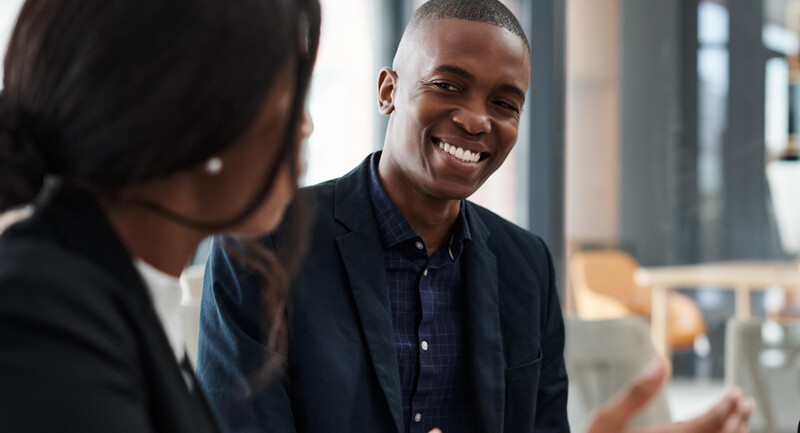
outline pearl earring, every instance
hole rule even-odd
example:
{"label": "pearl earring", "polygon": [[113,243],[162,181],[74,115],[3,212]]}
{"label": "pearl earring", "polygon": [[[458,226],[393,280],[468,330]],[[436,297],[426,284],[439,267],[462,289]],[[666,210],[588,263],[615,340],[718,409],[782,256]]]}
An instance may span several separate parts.
{"label": "pearl earring", "polygon": [[220,157],[214,156],[207,160],[205,164],[205,169],[206,173],[213,176],[218,175],[222,171],[223,167],[223,162]]}

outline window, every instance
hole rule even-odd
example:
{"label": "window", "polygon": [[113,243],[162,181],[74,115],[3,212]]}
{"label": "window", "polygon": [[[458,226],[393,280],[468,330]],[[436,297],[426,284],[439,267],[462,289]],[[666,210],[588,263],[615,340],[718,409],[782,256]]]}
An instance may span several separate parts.
{"label": "window", "polygon": [[[5,58],[5,53],[10,35],[21,7],[24,0],[6,0],[0,4],[0,48],[0,53],[2,53],[2,58]],[[3,72],[1,67],[0,70],[0,89],[2,87]]]}
{"label": "window", "polygon": [[364,159],[371,151],[382,143],[373,143],[373,123],[378,115],[376,98],[377,78],[374,68],[375,59],[371,26],[375,2],[368,0],[321,0],[323,18],[321,32],[321,41],[308,102],[315,129],[306,146],[307,169],[302,184],[313,184],[343,175]]}

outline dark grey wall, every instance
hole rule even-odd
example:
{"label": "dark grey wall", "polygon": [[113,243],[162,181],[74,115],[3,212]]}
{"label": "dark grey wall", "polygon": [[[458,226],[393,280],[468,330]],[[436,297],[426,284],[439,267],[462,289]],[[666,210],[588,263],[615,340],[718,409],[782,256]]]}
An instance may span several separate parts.
{"label": "dark grey wall", "polygon": [[679,228],[676,248],[679,260],[684,263],[698,262],[700,258],[700,203],[698,163],[699,148],[698,125],[699,106],[698,49],[698,7],[700,0],[682,0],[679,8],[680,60],[679,71],[680,95],[680,128],[678,142],[678,171],[680,175],[677,180],[678,193],[676,222]]}
{"label": "dark grey wall", "polygon": [[761,0],[729,0],[730,18],[730,83],[728,113],[728,127],[724,142],[723,163],[725,183],[723,221],[722,253],[724,258],[766,258],[772,254],[774,241],[766,205],[768,190],[765,175],[765,121],[764,117],[765,101],[765,71],[766,51],[762,44],[763,5]]}
{"label": "dark grey wall", "polygon": [[673,263],[678,260],[679,228],[675,217],[680,207],[679,191],[681,158],[679,145],[681,133],[680,90],[681,41],[680,32],[680,2],[656,0],[622,0],[621,126],[620,221],[620,241],[645,265]]}
{"label": "dark grey wall", "polygon": [[555,264],[562,293],[565,272],[564,253],[564,193],[565,61],[565,0],[533,0],[524,4],[522,21],[526,28],[532,49],[532,64],[530,102],[527,119],[530,123],[529,176],[529,229],[543,238],[550,248]]}

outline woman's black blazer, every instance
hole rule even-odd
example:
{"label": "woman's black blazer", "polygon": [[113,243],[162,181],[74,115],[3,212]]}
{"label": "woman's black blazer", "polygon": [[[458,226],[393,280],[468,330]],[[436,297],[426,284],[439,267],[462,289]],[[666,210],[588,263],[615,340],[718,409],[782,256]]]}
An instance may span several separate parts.
{"label": "woman's black blazer", "polygon": [[194,383],[194,392],[190,391],[153,308],[150,298],[125,248],[90,195],[74,188],[61,188],[51,194],[46,205],[40,207],[32,217],[11,227],[0,236],[0,432],[137,432],[217,432],[216,423],[192,374],[185,379]]}

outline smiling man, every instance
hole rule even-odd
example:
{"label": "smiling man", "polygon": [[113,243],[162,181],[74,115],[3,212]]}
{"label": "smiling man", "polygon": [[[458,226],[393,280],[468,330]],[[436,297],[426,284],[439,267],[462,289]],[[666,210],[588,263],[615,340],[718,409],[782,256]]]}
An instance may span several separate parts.
{"label": "smiling man", "polygon": [[[262,358],[258,283],[243,277],[235,260],[215,245],[208,262],[203,298],[198,373],[222,421],[229,431],[300,432],[426,432],[437,426],[447,433],[480,432],[569,432],[566,415],[567,380],[563,359],[564,331],[551,260],[542,239],[465,200],[500,167],[515,144],[530,73],[530,52],[524,33],[514,16],[499,2],[487,0],[433,0],[418,8],[405,32],[391,68],[383,68],[378,79],[379,110],[390,117],[383,151],[373,154],[347,176],[305,190],[316,199],[314,228],[308,255],[292,287],[289,312],[291,346],[285,378],[246,400],[246,380]],[[280,232],[264,242],[273,249],[283,246]]]}
{"label": "smiling man", "polygon": [[[263,342],[262,284],[216,242],[209,257],[203,288],[198,375],[226,432],[283,433],[425,433],[437,426],[447,433],[527,433],[567,432],[567,379],[563,360],[564,332],[551,259],[543,240],[466,200],[500,167],[515,144],[530,73],[529,46],[515,17],[496,0],[431,0],[416,11],[404,34],[392,67],[382,69],[378,80],[379,110],[390,117],[383,150],[374,154],[345,176],[301,191],[314,199],[315,225],[305,261],[292,284],[288,306],[290,346],[285,374],[263,389],[249,386],[268,353]],[[667,375],[665,364],[636,379],[597,413],[586,433],[627,433],[626,423],[653,397]],[[752,404],[741,392],[732,392],[705,413],[689,421],[648,431],[666,433],[745,433]],[[278,231],[263,244],[278,251],[296,248],[290,235]]]}

